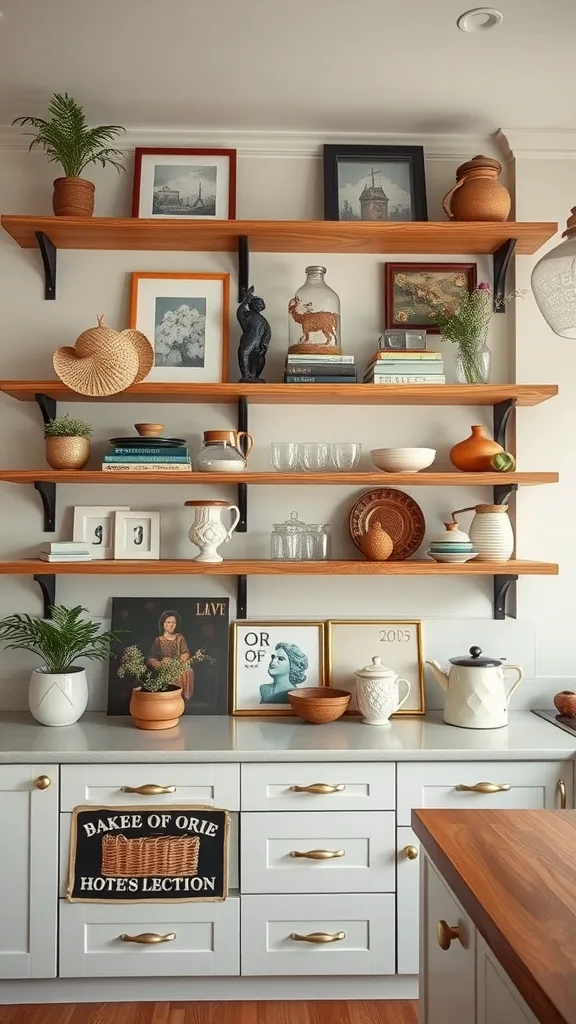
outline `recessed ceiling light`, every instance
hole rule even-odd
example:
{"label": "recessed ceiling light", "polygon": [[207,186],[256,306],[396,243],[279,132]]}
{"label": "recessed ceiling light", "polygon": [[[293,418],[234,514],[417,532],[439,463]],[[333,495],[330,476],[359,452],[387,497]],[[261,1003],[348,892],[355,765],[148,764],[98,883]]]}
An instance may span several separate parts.
{"label": "recessed ceiling light", "polygon": [[503,21],[503,14],[495,8],[484,7],[472,9],[463,13],[457,20],[457,25],[460,30],[470,33],[477,33],[490,30],[498,26]]}

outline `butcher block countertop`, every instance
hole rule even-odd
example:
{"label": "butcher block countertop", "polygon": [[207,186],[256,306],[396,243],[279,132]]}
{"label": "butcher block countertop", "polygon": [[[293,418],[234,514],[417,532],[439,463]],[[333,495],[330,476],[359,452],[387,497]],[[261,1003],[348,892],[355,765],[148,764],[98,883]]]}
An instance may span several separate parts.
{"label": "butcher block countertop", "polygon": [[412,825],[428,854],[541,1024],[576,1024],[576,811],[413,810]]}

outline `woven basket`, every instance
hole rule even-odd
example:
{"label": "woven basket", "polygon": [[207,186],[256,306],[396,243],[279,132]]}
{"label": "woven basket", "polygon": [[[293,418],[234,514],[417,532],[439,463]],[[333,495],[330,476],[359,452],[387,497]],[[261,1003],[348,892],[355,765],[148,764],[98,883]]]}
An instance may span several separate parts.
{"label": "woven basket", "polygon": [[75,391],[88,396],[104,397],[119,393],[134,383],[142,381],[154,366],[154,351],[148,339],[140,332],[130,329],[118,332],[104,325],[103,316],[98,316],[98,327],[89,329],[81,334],[74,345],[61,347],[54,353],[53,364],[56,372],[62,381]]}
{"label": "woven basket", "polygon": [[200,841],[198,837],[178,837],[162,836],[128,839],[121,834],[117,836],[104,835],[102,842],[102,875],[106,877],[197,876]]}
{"label": "woven basket", "polygon": [[61,177],[54,180],[53,209],[56,216],[92,217],[94,209],[95,186],[91,181],[78,177]]}

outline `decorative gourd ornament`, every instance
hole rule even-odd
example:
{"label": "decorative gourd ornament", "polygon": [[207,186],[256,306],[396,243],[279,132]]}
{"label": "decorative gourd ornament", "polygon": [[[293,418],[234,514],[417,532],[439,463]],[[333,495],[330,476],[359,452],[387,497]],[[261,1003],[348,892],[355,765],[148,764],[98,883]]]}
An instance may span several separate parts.
{"label": "decorative gourd ornament", "polygon": [[147,338],[139,331],[129,329],[119,332],[105,325],[103,316],[98,316],[98,325],[83,332],[76,341],[74,346],[65,346],[56,350],[53,359],[54,369],[61,380],[74,391],[87,396],[104,397],[119,393],[134,383],[139,383],[148,375],[154,364],[154,350]]}

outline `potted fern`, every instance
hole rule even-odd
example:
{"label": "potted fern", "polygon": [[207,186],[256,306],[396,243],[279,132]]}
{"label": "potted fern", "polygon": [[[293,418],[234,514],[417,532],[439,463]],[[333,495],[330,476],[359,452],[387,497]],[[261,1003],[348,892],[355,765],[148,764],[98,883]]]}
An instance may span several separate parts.
{"label": "potted fern", "polygon": [[79,605],[70,609],[63,606],[52,606],[52,620],[37,619],[25,614],[15,614],[0,620],[0,640],[9,649],[19,649],[29,651],[40,657],[43,664],[32,672],[29,688],[29,706],[32,716],[44,726],[64,726],[74,724],[86,710],[88,695],[86,671],[76,663],[80,658],[93,661],[107,661],[111,656],[111,644],[119,642],[124,634],[120,631],[100,632],[100,625],[82,617],[87,610]]}
{"label": "potted fern", "polygon": [[31,126],[37,131],[25,133],[33,136],[29,149],[39,147],[45,151],[49,161],[60,164],[65,174],[54,181],[53,209],[56,216],[89,217],[93,216],[95,187],[92,182],[82,177],[82,172],[90,163],[111,164],[120,172],[125,169],[121,162],[123,155],[121,151],[109,146],[116,136],[125,131],[123,127],[115,125],[100,126],[92,128],[88,126],[83,108],[68,94],[55,93],[51,98],[48,109],[49,119],[30,116],[17,117],[12,125]]}
{"label": "potted fern", "polygon": [[88,461],[90,453],[90,439],[92,432],[91,426],[84,420],[74,418],[67,414],[62,417],[51,420],[46,423],[44,429],[44,435],[46,442],[46,460],[51,467],[58,470],[73,469],[82,469]]}

